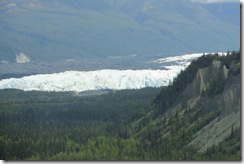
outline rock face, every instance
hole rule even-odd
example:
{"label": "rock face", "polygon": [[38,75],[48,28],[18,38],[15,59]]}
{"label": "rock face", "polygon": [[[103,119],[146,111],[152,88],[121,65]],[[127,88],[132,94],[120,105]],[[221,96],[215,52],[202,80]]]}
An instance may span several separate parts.
{"label": "rock face", "polygon": [[225,66],[221,66],[221,62],[219,61],[213,61],[212,65],[208,67],[204,68],[198,70],[196,77],[192,83],[187,85],[186,89],[182,92],[178,99],[180,99],[175,103],[181,103],[181,106],[192,106],[196,104],[191,102],[196,102],[201,96],[202,93],[207,90],[210,85],[216,81],[224,81],[227,79],[228,75],[228,70]]}
{"label": "rock face", "polygon": [[31,59],[25,54],[21,52],[17,55],[16,56],[16,63],[25,63],[30,62]]}
{"label": "rock face", "polygon": [[[196,77],[193,82],[188,85],[178,98],[178,101],[176,101],[175,107],[172,108],[171,111],[181,110],[185,111],[187,109],[195,108],[199,108],[203,107],[207,109],[220,109],[221,113],[218,117],[213,120],[203,128],[198,131],[195,135],[194,139],[190,143],[190,145],[194,145],[201,149],[199,151],[205,151],[209,147],[222,141],[230,135],[232,128],[236,129],[240,128],[240,74],[235,76],[228,76],[229,69],[227,69],[225,65],[222,65],[220,61],[214,61],[209,67],[203,68],[198,70]],[[209,91],[212,85],[222,85],[220,83],[224,83],[224,87],[220,94],[216,94],[213,96],[203,96],[205,92]]]}
{"label": "rock face", "polygon": [[[221,152],[224,157],[228,155],[224,154],[231,152],[238,157],[240,153],[240,115],[241,100],[240,73],[240,52],[234,52],[225,56],[216,55],[214,56],[203,56],[190,64],[188,68],[179,74],[179,76],[167,87],[163,88],[149,107],[142,110],[140,118],[133,122],[132,128],[138,132],[135,134],[144,139],[151,141],[155,147],[160,149],[160,153],[164,156],[168,153],[167,149],[171,150],[175,149],[176,154],[181,156],[181,160],[188,156],[188,151],[185,155],[184,153],[188,148],[193,150],[190,158],[195,159],[220,159]],[[205,157],[199,158],[201,153]],[[200,153],[195,156],[193,152]],[[224,144],[226,149],[222,149]],[[184,148],[183,152],[180,148]]]}
{"label": "rock face", "polygon": [[232,128],[236,129],[240,128],[240,76],[236,76],[238,77],[232,77],[228,79],[225,85],[225,87],[222,93],[213,97],[212,99],[206,99],[202,98],[198,100],[201,101],[201,104],[205,104],[207,108],[216,109],[221,109],[221,113],[217,118],[213,120],[196,134],[194,139],[190,144],[196,145],[196,146],[200,148],[201,151],[205,151],[206,149],[214,144],[217,144],[222,141],[228,136],[230,135]]}

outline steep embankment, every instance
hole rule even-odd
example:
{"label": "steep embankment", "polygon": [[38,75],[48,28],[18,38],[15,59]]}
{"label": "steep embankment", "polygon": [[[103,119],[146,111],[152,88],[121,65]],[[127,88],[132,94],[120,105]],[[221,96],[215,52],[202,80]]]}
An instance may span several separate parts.
{"label": "steep embankment", "polygon": [[[192,90],[198,91],[197,99],[195,99],[199,104],[194,105],[197,107],[204,104],[206,109],[220,109],[220,115],[211,121],[204,127],[197,132],[194,139],[190,144],[196,145],[196,146],[200,147],[200,150],[206,150],[206,148],[218,143],[222,141],[230,135],[232,127],[235,129],[239,129],[240,125],[240,74],[233,76],[228,76],[229,69],[226,68],[225,65],[221,66],[221,61],[214,61],[210,67],[205,68],[198,71],[197,76],[192,85],[191,83],[186,90],[186,92],[192,88]],[[210,88],[215,84],[217,88],[218,86],[223,87],[221,93],[213,93],[208,96],[203,96],[205,91],[209,91],[214,89]],[[195,104],[188,103],[187,107],[188,106],[192,106]],[[186,102],[190,102],[191,98]],[[184,94],[181,96],[185,96]]]}
{"label": "steep embankment", "polygon": [[179,111],[186,112],[187,108],[189,110],[196,108],[200,109],[200,108],[204,107],[204,109],[210,112],[213,110],[219,110],[219,115],[213,119],[197,132],[194,136],[194,139],[189,143],[198,146],[202,152],[209,147],[222,141],[230,135],[232,127],[237,130],[240,126],[240,74],[234,76],[228,75],[229,69],[224,65],[220,61],[214,60],[210,66],[205,68],[199,69],[195,78],[193,82],[187,85],[186,89],[178,96],[174,103],[174,107],[168,110],[175,111]]}
{"label": "steep embankment", "polygon": [[[240,133],[240,52],[234,52],[225,56],[213,55],[215,56],[202,56],[197,60],[192,62],[188,68],[180,73],[170,86],[163,88],[152,105],[142,110],[142,117],[133,123],[133,127],[137,132],[135,136],[151,141],[152,147],[166,147],[172,151],[162,151],[161,156],[167,156],[162,159],[170,159],[175,152],[180,155],[175,159],[236,159],[240,153],[240,141],[239,137]],[[191,155],[188,154],[191,149]]]}

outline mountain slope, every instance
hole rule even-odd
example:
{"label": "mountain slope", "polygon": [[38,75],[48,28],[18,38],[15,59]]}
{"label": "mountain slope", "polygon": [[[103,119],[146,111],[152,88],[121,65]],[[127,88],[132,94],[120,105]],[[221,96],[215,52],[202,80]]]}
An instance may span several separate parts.
{"label": "mountain slope", "polygon": [[[133,17],[135,20],[144,26],[149,27],[155,29],[161,33],[161,35],[168,37],[172,39],[176,42],[183,43],[188,50],[202,52],[206,51],[211,52],[225,50],[229,50],[224,46],[227,44],[224,42],[231,38],[237,38],[233,40],[239,47],[239,41],[237,41],[239,30],[238,26],[234,26],[221,21],[202,7],[200,4],[184,0],[179,0],[163,1],[159,0],[135,1],[126,1],[118,2],[115,0],[108,0],[111,5],[116,7]],[[168,44],[161,44],[164,48],[168,46]],[[232,49],[231,47],[228,48]]]}
{"label": "mountain slope", "polygon": [[77,59],[99,57],[132,55],[133,54],[143,55],[162,54],[173,54],[199,52],[209,52],[239,49],[239,27],[234,25],[219,21],[217,18],[210,14],[199,5],[188,1],[168,1],[146,0],[141,1],[133,0],[119,1],[100,0],[95,2],[86,0],[74,1],[63,0],[59,1],[55,0],[50,1],[42,0],[19,1],[15,0],[5,0],[0,2],[0,33],[1,37],[0,42],[0,60],[14,61],[15,55],[21,52],[25,54],[33,60],[54,60]]}
{"label": "mountain slope", "polygon": [[[199,160],[203,159],[218,160],[230,158],[240,159],[240,52],[234,53],[232,55],[222,56],[203,56],[193,63],[175,79],[172,85],[161,90],[153,104],[141,111],[142,115],[133,125],[133,129],[138,132],[134,135],[139,137],[144,141],[149,140],[153,149],[158,149],[159,158],[166,159],[192,159]],[[166,151],[159,148],[167,147]],[[219,153],[215,154],[217,150]],[[179,156],[173,156],[177,154]]]}
{"label": "mountain slope", "polygon": [[208,11],[218,18],[219,20],[230,23],[235,25],[240,26],[240,5],[237,1],[236,3],[202,3],[201,6],[202,6]]}
{"label": "mountain slope", "polygon": [[[112,9],[102,1],[99,1],[99,4],[82,0],[83,1],[57,1],[57,3],[51,3],[47,1],[37,1],[36,8],[31,8],[29,7],[32,1],[23,2],[24,8],[17,1],[15,7],[2,11],[0,20],[2,25],[1,32],[2,39],[1,44],[4,54],[4,59],[11,55],[13,59],[16,53],[23,52],[30,56],[34,60],[42,59],[43,60],[78,58],[88,57],[115,56],[121,55],[144,54],[158,53],[162,51],[161,44],[164,42],[168,42],[173,43],[171,39],[163,37],[156,31],[152,29],[147,29],[139,25],[132,19],[128,16],[122,13]],[[177,49],[178,44],[169,46],[173,49]]]}

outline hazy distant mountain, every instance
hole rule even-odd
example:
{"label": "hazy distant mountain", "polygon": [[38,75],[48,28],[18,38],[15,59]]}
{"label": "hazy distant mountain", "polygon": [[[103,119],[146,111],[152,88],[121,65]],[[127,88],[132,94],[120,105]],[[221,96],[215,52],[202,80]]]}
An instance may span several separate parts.
{"label": "hazy distant mountain", "polygon": [[240,26],[240,3],[202,3],[202,6],[212,14],[218,18],[220,20],[229,23],[239,26]]}
{"label": "hazy distant mountain", "polygon": [[14,61],[16,54],[21,52],[25,54],[33,60],[53,60],[76,59],[98,57],[132,55],[132,54],[143,55],[163,54],[167,55],[188,53],[195,52],[204,52],[234,50],[239,50],[240,46],[240,27],[217,18],[216,16],[205,9],[199,4],[184,0],[95,0],[18,0],[1,0],[0,5],[0,60]]}
{"label": "hazy distant mountain", "polygon": [[[143,0],[145,1],[137,0],[131,1],[125,0],[119,2],[115,0],[104,0],[112,6],[117,8],[134,18],[138,22],[142,25],[156,30],[164,36],[172,39],[176,43],[182,43],[187,50],[194,51],[214,51],[224,49],[226,49],[226,43],[232,44],[232,41],[236,40],[235,44],[239,45],[238,40],[239,31],[237,26],[233,26],[223,21],[213,15],[203,8],[202,9],[202,4],[195,3],[185,0]],[[167,49],[168,44],[163,44],[164,49]],[[235,47],[227,46],[231,49]],[[232,38],[231,41],[228,39]]]}

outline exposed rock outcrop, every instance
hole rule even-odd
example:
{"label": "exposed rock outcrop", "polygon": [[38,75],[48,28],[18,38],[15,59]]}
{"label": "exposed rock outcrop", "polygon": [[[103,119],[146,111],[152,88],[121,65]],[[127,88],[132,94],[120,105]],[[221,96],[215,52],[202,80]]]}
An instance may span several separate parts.
{"label": "exposed rock outcrop", "polygon": [[[221,113],[217,118],[213,120],[203,128],[199,130],[190,144],[198,147],[201,151],[205,151],[209,147],[222,141],[230,135],[232,128],[236,129],[240,127],[240,75],[228,77],[228,70],[225,65],[222,65],[220,61],[213,61],[212,65],[208,67],[198,70],[196,77],[192,83],[188,85],[186,89],[182,93],[179,97],[179,100],[181,100],[181,109],[189,109],[193,107],[198,108],[202,108],[203,105],[207,109],[221,109]],[[204,92],[209,91],[211,87],[215,84],[219,86],[223,84],[219,84],[224,82],[224,88],[220,94],[216,94],[211,98],[203,96]]]}
{"label": "exposed rock outcrop", "polygon": [[16,55],[16,63],[26,63],[31,61],[31,59],[25,54],[21,52],[20,53]]}
{"label": "exposed rock outcrop", "polygon": [[[209,147],[222,141],[230,135],[232,128],[236,129],[240,128],[240,74],[233,76],[228,76],[229,69],[219,61],[213,61],[211,65],[205,68],[199,69],[193,82],[187,85],[186,89],[178,96],[172,108],[167,110],[174,113],[177,111],[182,111],[183,114],[187,110],[204,108],[205,109],[211,110],[220,109],[221,111],[220,115],[213,120],[195,134],[194,139],[188,144],[198,147],[200,151],[205,151]],[[223,88],[219,94],[214,93],[212,97],[208,95],[209,96],[204,96],[204,94],[209,94],[211,87],[215,88],[220,86],[223,85]]]}
{"label": "exposed rock outcrop", "polygon": [[186,88],[180,95],[177,99],[176,98],[175,104],[179,105],[180,103],[180,107],[183,108],[187,106],[189,107],[193,107],[199,99],[201,97],[202,93],[206,91],[211,84],[212,83],[218,80],[219,81],[226,80],[228,77],[228,69],[223,65],[222,67],[220,61],[213,61],[213,62],[209,67],[203,68],[198,70],[195,78],[192,83],[188,84]]}

